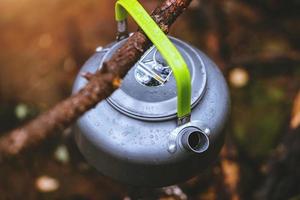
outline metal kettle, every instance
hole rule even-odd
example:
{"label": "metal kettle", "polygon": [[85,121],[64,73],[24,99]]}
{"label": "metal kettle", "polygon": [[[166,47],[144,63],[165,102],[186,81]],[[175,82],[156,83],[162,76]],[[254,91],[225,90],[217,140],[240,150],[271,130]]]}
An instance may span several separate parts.
{"label": "metal kettle", "polygon": [[[216,159],[223,144],[224,136],[223,130],[229,111],[230,103],[227,85],[222,74],[217,67],[204,53],[192,46],[178,39],[166,36],[136,0],[119,0],[116,5],[118,28],[124,29],[127,11],[132,16],[154,44],[131,69],[123,80],[122,86],[107,99],[99,103],[96,107],[85,114],[79,119],[76,125],[75,137],[78,147],[89,163],[94,166],[102,173],[118,181],[134,186],[155,187],[170,185],[187,180],[206,168]],[[113,54],[127,39],[125,39],[111,43],[104,48],[98,48],[95,53],[84,65],[79,73],[86,72],[93,73],[101,68],[104,61],[110,58]],[[74,83],[73,92],[79,91],[87,82],[82,76],[78,75]]]}

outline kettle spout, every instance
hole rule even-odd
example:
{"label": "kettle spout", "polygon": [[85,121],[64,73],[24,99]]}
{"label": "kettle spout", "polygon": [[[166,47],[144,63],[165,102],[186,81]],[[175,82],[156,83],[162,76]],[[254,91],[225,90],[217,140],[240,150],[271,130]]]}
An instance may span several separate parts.
{"label": "kettle spout", "polygon": [[199,129],[195,127],[187,127],[182,130],[183,133],[181,137],[181,142],[183,146],[186,150],[191,151],[195,153],[202,153],[204,152],[208,149],[209,145],[209,139],[207,135],[202,131]]}

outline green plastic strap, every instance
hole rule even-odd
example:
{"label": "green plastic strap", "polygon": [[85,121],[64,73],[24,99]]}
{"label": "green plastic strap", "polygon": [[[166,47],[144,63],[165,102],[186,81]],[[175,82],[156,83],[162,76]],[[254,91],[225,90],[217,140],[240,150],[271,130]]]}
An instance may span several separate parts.
{"label": "green plastic strap", "polygon": [[116,13],[116,20],[119,22],[127,19],[127,11],[156,47],[173,71],[177,86],[177,93],[178,97],[177,104],[177,115],[179,119],[183,118],[190,115],[191,111],[191,79],[188,67],[178,50],[146,11],[137,0],[117,0],[115,9]]}

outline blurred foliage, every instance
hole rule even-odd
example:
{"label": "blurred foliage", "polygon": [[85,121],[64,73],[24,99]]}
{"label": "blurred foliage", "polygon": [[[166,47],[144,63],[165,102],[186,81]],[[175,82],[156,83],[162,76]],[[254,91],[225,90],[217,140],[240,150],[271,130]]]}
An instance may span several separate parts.
{"label": "blurred foliage", "polygon": [[[286,109],[292,102],[285,101],[286,97],[285,93],[286,89],[283,85],[278,84],[274,85],[277,79],[271,81],[269,80],[256,80],[250,83],[251,84],[241,90],[233,90],[232,94],[233,96],[233,100],[232,104],[233,106],[232,119],[234,135],[237,139],[239,144],[252,158],[266,156],[269,152],[277,143],[283,128],[287,121],[290,111]],[[238,104],[243,101],[242,105]]]}

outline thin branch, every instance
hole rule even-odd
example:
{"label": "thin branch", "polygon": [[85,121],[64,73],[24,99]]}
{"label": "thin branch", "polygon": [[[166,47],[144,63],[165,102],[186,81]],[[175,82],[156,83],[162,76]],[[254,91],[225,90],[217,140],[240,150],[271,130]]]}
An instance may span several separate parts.
{"label": "thin branch", "polygon": [[237,200],[241,199],[239,192],[240,174],[240,165],[238,164],[237,157],[237,152],[236,147],[232,144],[228,142],[227,142],[223,148],[222,152],[221,153],[221,161],[220,159],[221,172],[223,176],[221,182],[222,180],[222,186],[224,191],[227,196],[228,199],[233,200]]}
{"label": "thin branch", "polygon": [[[51,135],[59,132],[69,126],[84,113],[95,106],[102,100],[109,96],[118,88],[122,78],[124,77],[129,70],[139,59],[146,50],[150,47],[151,43],[142,31],[136,31],[127,41],[112,57],[111,59],[104,63],[103,68],[95,73],[94,75],[90,76],[88,84],[76,94],[59,103],[51,109],[38,117],[26,125],[11,132],[4,136],[0,140],[0,160],[3,158],[16,155],[31,146],[39,143]],[[161,5],[154,10],[151,16],[165,33],[168,33],[170,27],[179,15],[187,8],[191,1],[192,0],[165,0]]]}

